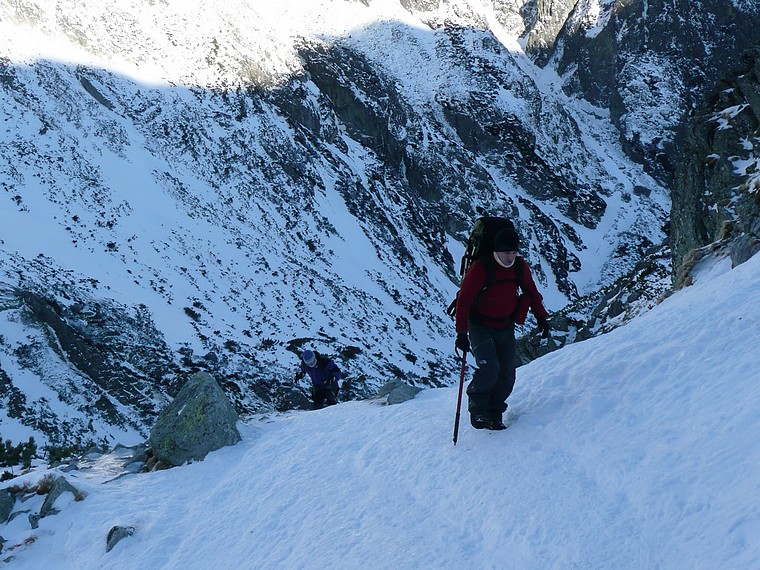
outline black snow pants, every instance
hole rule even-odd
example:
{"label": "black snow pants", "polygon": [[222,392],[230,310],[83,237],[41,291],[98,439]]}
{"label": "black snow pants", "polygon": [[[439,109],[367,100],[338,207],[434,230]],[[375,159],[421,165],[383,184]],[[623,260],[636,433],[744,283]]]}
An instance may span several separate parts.
{"label": "black snow pants", "polygon": [[331,385],[313,385],[312,389],[313,405],[314,410],[320,409],[326,406],[329,406],[337,404],[337,382],[331,379]]}
{"label": "black snow pants", "polygon": [[472,416],[478,415],[494,419],[501,420],[503,412],[507,409],[506,400],[512,392],[515,384],[516,348],[514,326],[511,322],[505,328],[493,328],[471,322],[469,322],[469,339],[477,368],[466,390],[469,399],[468,410]]}

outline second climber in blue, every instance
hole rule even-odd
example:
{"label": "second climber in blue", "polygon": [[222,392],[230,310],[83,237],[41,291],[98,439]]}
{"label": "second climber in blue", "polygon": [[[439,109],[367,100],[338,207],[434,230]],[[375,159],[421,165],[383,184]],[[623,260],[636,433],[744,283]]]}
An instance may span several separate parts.
{"label": "second climber in blue", "polygon": [[323,356],[312,350],[308,349],[303,352],[300,368],[295,377],[296,381],[300,380],[305,374],[309,374],[312,384],[312,391],[313,409],[319,409],[336,404],[341,376],[341,372],[333,360]]}

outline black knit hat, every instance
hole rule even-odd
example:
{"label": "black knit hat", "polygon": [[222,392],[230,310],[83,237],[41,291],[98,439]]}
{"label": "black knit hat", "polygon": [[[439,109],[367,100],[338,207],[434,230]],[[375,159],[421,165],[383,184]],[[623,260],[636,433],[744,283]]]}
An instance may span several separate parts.
{"label": "black knit hat", "polygon": [[519,251],[520,243],[519,236],[514,230],[508,229],[504,229],[497,233],[494,239],[494,251],[500,252],[507,251]]}

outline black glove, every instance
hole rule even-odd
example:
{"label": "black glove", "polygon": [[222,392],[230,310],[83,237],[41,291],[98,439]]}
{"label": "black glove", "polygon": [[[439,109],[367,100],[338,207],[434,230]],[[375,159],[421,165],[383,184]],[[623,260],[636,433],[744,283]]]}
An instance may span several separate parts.
{"label": "black glove", "polygon": [[300,370],[295,374],[294,381],[295,382],[297,382],[303,378],[305,373],[301,370]]}
{"label": "black glove", "polygon": [[542,333],[542,338],[549,338],[550,334],[550,328],[547,317],[538,317],[537,319],[538,327],[537,332]]}
{"label": "black glove", "polygon": [[465,353],[469,352],[470,348],[470,344],[467,332],[461,332],[457,334],[455,344],[455,348]]}

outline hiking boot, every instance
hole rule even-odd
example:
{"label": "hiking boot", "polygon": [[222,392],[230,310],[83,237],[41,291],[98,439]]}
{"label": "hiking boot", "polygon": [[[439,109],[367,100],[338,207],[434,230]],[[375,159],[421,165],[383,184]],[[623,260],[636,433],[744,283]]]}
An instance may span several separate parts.
{"label": "hiking boot", "polygon": [[497,431],[506,429],[507,427],[502,420],[503,415],[497,412],[487,414],[485,428],[491,430]]}
{"label": "hiking boot", "polygon": [[476,429],[483,429],[487,427],[488,421],[486,417],[482,415],[470,415],[470,419],[472,427]]}
{"label": "hiking boot", "polygon": [[489,419],[486,423],[484,427],[487,429],[497,431],[507,429],[507,426],[499,419]]}

